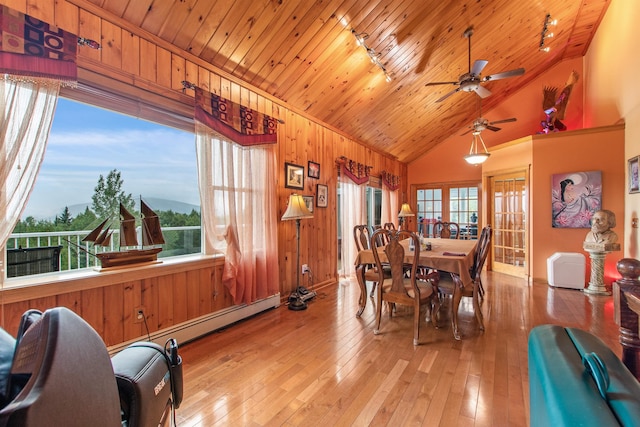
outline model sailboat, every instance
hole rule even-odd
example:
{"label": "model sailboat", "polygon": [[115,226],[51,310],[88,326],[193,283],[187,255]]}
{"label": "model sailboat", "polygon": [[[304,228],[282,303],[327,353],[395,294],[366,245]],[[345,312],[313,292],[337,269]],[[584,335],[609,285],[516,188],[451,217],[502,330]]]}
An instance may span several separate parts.
{"label": "model sailboat", "polygon": [[[158,253],[162,251],[162,247],[157,246],[165,243],[161,229],[159,217],[150,207],[141,200],[142,242],[142,248],[124,249],[139,246],[136,230],[136,218],[125,207],[121,202],[120,207],[120,251],[96,252],[96,256],[101,262],[103,268],[129,265],[156,261]],[[113,231],[109,227],[107,218],[85,237],[82,241],[91,242],[97,247],[109,247]]]}

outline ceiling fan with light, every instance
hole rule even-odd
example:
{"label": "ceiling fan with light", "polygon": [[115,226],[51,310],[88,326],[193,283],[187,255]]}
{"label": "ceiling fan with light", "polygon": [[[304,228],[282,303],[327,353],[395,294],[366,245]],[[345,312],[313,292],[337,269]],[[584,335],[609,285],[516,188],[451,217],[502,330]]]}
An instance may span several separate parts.
{"label": "ceiling fan with light", "polygon": [[461,136],[465,135],[472,131],[481,132],[485,130],[490,130],[496,132],[502,129],[493,125],[510,122],[514,122],[518,119],[512,118],[505,119],[489,122],[488,119],[481,117],[477,117],[473,122],[471,126],[469,126],[469,130],[461,134]]}
{"label": "ceiling fan with light", "polygon": [[473,34],[473,27],[468,27],[462,35],[468,39],[468,53],[469,71],[461,75],[457,81],[441,82],[431,82],[426,84],[426,86],[445,85],[454,85],[458,87],[452,91],[447,93],[435,102],[440,102],[444,100],[455,93],[462,91],[467,92],[476,92],[482,98],[486,98],[492,93],[480,84],[485,82],[523,75],[525,72],[525,68],[520,68],[490,75],[482,77],[481,73],[488,63],[488,60],[476,60],[471,66],[471,37]]}

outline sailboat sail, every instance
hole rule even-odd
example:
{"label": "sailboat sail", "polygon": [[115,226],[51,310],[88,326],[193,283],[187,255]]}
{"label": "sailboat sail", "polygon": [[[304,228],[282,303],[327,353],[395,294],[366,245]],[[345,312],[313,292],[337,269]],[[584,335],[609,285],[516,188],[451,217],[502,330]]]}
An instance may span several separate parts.
{"label": "sailboat sail", "polygon": [[121,219],[120,226],[120,247],[133,246],[138,246],[138,242],[136,232],[136,227],[135,218],[125,207],[121,202],[120,205],[120,215]]}
{"label": "sailboat sail", "polygon": [[94,242],[95,245],[104,246],[106,247],[109,246],[111,240],[111,236],[113,232],[112,229],[111,231],[108,225],[107,227]]}
{"label": "sailboat sail", "polygon": [[109,219],[106,219],[101,223],[93,230],[86,236],[81,240],[84,242],[95,242],[100,236],[102,230],[105,225]]}
{"label": "sailboat sail", "polygon": [[164,244],[165,243],[161,229],[160,220],[157,214],[145,203],[141,199],[142,227],[142,242],[143,246]]}

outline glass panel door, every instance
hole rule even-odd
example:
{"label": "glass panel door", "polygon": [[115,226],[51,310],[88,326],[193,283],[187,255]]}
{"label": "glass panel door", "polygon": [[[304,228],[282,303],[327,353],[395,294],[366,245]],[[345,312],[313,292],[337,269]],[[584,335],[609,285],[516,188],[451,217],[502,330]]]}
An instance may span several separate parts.
{"label": "glass panel door", "polygon": [[492,198],[491,214],[493,219],[492,270],[521,277],[526,275],[527,268],[526,215],[527,186],[525,171],[491,177],[490,182]]}

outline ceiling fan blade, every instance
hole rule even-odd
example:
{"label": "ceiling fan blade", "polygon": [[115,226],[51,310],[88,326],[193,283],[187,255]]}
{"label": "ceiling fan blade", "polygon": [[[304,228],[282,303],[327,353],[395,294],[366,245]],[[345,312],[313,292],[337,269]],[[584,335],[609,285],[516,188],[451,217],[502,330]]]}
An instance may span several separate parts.
{"label": "ceiling fan blade", "polygon": [[501,123],[514,122],[518,120],[515,118],[507,118],[509,119],[505,119],[489,122],[489,125],[499,124]]}
{"label": "ceiling fan blade", "polygon": [[501,130],[501,128],[490,125],[486,125],[485,128],[486,129],[490,130],[495,132]]}
{"label": "ceiling fan blade", "polygon": [[496,80],[513,77],[522,75],[526,72],[524,68],[519,68],[517,69],[516,69],[504,72],[498,73],[483,77],[481,81],[491,81]]}
{"label": "ceiling fan blade", "polygon": [[438,103],[443,101],[452,95],[460,90],[460,88],[458,88],[446,94],[434,102]]}
{"label": "ceiling fan blade", "polygon": [[474,89],[477,94],[482,98],[485,98],[491,95],[491,92],[487,89],[482,86],[478,85],[477,88]]}
{"label": "ceiling fan blade", "polygon": [[453,81],[449,82],[434,82],[426,83],[425,86],[443,85],[456,85],[460,82],[454,81],[456,82]]}
{"label": "ceiling fan blade", "polygon": [[480,75],[482,71],[488,63],[488,61],[486,60],[476,60],[473,65],[471,69],[470,73],[476,75],[476,76]]}
{"label": "ceiling fan blade", "polygon": [[473,127],[470,127],[470,129],[459,135],[462,136],[466,135],[474,130]]}

